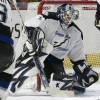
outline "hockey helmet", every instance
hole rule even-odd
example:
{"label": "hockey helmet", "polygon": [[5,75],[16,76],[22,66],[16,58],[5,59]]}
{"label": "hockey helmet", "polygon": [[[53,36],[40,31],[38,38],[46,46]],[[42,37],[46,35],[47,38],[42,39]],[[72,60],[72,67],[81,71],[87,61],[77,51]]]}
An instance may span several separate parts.
{"label": "hockey helmet", "polygon": [[72,22],[72,20],[77,20],[79,17],[79,11],[74,9],[74,7],[70,4],[64,4],[60,6],[57,8],[57,16],[60,20],[61,25],[63,29],[67,29],[67,28]]}

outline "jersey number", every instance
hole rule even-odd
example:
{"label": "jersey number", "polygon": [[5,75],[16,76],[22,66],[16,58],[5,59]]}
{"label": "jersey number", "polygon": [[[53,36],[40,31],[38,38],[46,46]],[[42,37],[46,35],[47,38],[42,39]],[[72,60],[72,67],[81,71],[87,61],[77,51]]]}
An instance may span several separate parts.
{"label": "jersey number", "polygon": [[7,16],[7,9],[5,5],[1,4],[0,5],[0,22],[6,22]]}

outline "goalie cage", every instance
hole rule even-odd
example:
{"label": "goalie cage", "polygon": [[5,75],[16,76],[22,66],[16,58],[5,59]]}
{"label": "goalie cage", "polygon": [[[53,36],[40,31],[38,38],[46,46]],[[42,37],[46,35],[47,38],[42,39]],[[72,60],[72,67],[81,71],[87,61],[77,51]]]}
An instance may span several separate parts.
{"label": "goalie cage", "polygon": [[[47,11],[56,11],[57,7],[62,4],[65,3],[72,3],[75,8],[75,9],[79,10],[80,17],[79,20],[75,21],[76,25],[83,31],[83,35],[84,39],[83,40],[86,57],[86,60],[89,65],[93,65],[91,66],[98,72],[100,72],[100,67],[99,69],[100,63],[100,31],[96,29],[94,25],[96,9],[96,0],[43,0],[39,3],[40,2],[32,2],[28,4],[27,14],[26,19],[26,21],[33,17],[38,13],[39,14],[44,12]],[[37,74],[35,77],[31,75],[31,76],[24,84],[20,90],[13,95],[36,95],[36,91],[34,90],[36,87],[37,91],[40,91],[41,87],[41,83],[39,75]],[[22,50],[23,46],[26,40],[26,36],[25,35],[23,31],[19,40],[15,49],[16,55],[16,57],[18,57]],[[67,56],[64,59],[64,67],[66,71],[67,69],[66,73],[73,72],[72,67],[73,66]],[[35,87],[34,88],[34,83],[38,85]],[[41,89],[44,90],[44,88]],[[24,91],[26,90],[27,92]],[[20,50],[19,48],[20,46]]]}

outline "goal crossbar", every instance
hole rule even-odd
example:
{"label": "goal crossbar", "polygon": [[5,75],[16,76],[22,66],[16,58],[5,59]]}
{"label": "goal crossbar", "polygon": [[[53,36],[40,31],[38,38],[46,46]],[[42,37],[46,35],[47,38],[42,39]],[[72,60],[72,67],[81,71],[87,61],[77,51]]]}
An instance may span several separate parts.
{"label": "goal crossbar", "polygon": [[38,12],[36,13],[41,14],[42,12],[42,8],[44,4],[55,4],[53,3],[57,4],[70,3],[75,4],[79,5],[77,4],[81,5],[85,4],[86,5],[92,5],[90,4],[95,5],[96,5],[96,0],[42,0],[39,4],[38,8]]}

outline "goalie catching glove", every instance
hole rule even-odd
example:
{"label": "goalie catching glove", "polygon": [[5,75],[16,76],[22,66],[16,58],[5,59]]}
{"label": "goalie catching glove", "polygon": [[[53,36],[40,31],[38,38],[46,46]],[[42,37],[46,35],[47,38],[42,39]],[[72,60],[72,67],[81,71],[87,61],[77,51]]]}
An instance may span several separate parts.
{"label": "goalie catching glove", "polygon": [[28,34],[28,40],[27,40],[32,46],[34,52],[39,56],[42,54],[43,47],[45,35],[41,28],[37,27],[38,28],[30,27],[26,27]]}
{"label": "goalie catching glove", "polygon": [[84,87],[88,87],[94,83],[98,81],[99,78],[98,73],[93,70],[88,66],[87,66],[85,62],[82,61],[80,64],[77,64],[73,66],[74,71],[75,71],[77,76],[77,80],[80,85]]}
{"label": "goalie catching glove", "polygon": [[37,29],[36,27],[32,36],[32,43],[33,49],[38,56],[41,56],[42,54],[44,41],[45,35],[41,28],[37,27]]}
{"label": "goalie catching glove", "polygon": [[32,40],[31,42],[32,39],[32,36],[34,32],[35,28],[33,27],[27,27],[26,25],[26,29],[28,33],[28,40],[31,44]]}

